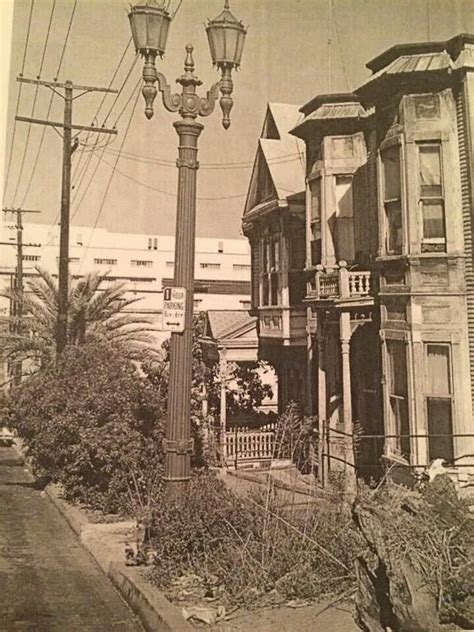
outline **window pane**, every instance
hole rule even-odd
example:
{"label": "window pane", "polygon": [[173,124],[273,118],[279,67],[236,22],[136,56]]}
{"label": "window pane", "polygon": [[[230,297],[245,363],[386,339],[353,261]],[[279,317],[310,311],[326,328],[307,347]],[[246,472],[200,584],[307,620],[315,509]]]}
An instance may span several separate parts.
{"label": "window pane", "polygon": [[448,463],[452,463],[454,459],[454,450],[452,432],[453,434],[452,423],[452,408],[450,399],[444,399],[427,397],[428,431],[430,435],[449,435],[447,436],[429,436],[429,456],[430,460],[437,458],[444,458]]}
{"label": "window pane", "polygon": [[321,240],[320,238],[318,239],[313,239],[311,242],[311,261],[312,265],[316,265],[320,263],[321,261]]}
{"label": "window pane", "polygon": [[449,347],[446,345],[427,345],[427,392],[431,395],[445,395],[450,394],[451,390],[450,383],[450,370]]}
{"label": "window pane", "polygon": [[402,251],[402,243],[403,239],[402,230],[402,216],[400,202],[394,202],[386,203],[385,207],[387,222],[387,252],[394,254],[400,254]]}
{"label": "window pane", "polygon": [[274,238],[271,242],[271,250],[270,265],[276,270],[280,269],[279,268],[279,243],[278,238]]}
{"label": "window pane", "polygon": [[263,243],[263,263],[262,261],[263,272],[268,272],[269,266],[269,247],[268,243],[264,242]]}
{"label": "window pane", "polygon": [[271,280],[271,305],[278,305],[278,273],[275,272],[270,274]]}
{"label": "window pane", "polygon": [[400,153],[398,145],[385,149],[381,154],[383,167],[384,193],[384,200],[391,200],[400,199],[400,193],[401,189],[400,180]]}
{"label": "window pane", "polygon": [[265,305],[269,305],[269,282],[268,275],[264,275],[262,278],[262,305],[267,306]]}
{"label": "window pane", "polygon": [[387,346],[389,357],[390,381],[390,390],[392,395],[405,396],[407,395],[407,378],[406,355],[405,343],[397,341],[389,341]]}
{"label": "window pane", "polygon": [[312,219],[320,219],[321,214],[320,211],[321,189],[321,179],[317,179],[311,183],[311,215]]}
{"label": "window pane", "polygon": [[444,205],[442,201],[432,201],[422,200],[423,218],[423,234],[424,238],[445,238]]}
{"label": "window pane", "polygon": [[441,167],[440,146],[433,144],[425,145],[421,144],[419,148],[420,178],[421,196],[437,196],[441,195]]}
{"label": "window pane", "polygon": [[403,456],[409,459],[410,453],[409,420],[408,422],[408,408],[407,399],[404,397],[397,397],[391,396],[390,401],[391,413],[393,417],[394,425],[396,429],[396,434],[400,436],[396,439],[398,448],[399,448]]}
{"label": "window pane", "polygon": [[353,217],[353,207],[352,184],[352,177],[348,176],[336,176],[336,195],[337,217]]}

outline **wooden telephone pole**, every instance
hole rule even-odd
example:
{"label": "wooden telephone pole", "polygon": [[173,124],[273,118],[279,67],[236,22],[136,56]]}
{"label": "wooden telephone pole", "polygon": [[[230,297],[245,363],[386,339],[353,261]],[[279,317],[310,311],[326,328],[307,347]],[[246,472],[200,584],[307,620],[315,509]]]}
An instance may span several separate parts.
{"label": "wooden telephone pole", "polygon": [[[17,208],[3,208],[3,213],[16,215],[16,244],[11,244],[16,246],[17,251],[16,280],[15,278],[16,299],[12,305],[11,316],[15,317],[10,326],[11,332],[20,335],[23,330],[23,312],[24,294],[23,271],[23,247],[33,245],[31,244],[23,244],[23,223],[22,218],[23,214],[36,214],[41,212],[38,210],[32,210]],[[22,361],[16,362],[13,370],[14,378],[14,384],[17,385],[21,382],[22,370]]]}
{"label": "wooden telephone pole", "polygon": [[[104,127],[86,126],[72,124],[72,110],[73,100],[89,92],[104,92],[117,93],[117,90],[87,86],[75,85],[70,81],[63,83],[43,81],[18,77],[16,81],[44,86],[50,88],[55,93],[64,99],[64,122],[57,122],[20,116],[14,117],[19,121],[50,126],[63,129],[63,149],[62,182],[60,221],[59,273],[58,288],[58,313],[56,335],[56,353],[58,358],[67,343],[68,282],[69,278],[69,234],[70,212],[71,170],[71,155],[78,146],[72,143],[72,130],[86,131],[98,133],[117,134],[117,129],[108,129]],[[77,95],[73,97],[73,90],[80,91]],[[64,88],[64,94],[58,91]]]}

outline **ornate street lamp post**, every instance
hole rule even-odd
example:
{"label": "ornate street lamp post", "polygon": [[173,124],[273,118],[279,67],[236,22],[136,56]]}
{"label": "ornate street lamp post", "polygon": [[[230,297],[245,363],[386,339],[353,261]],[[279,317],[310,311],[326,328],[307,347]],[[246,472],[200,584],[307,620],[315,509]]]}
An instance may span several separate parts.
{"label": "ornate street lamp post", "polygon": [[199,166],[197,159],[198,141],[203,125],[196,120],[198,116],[206,117],[212,113],[220,91],[220,105],[223,115],[222,123],[225,129],[229,128],[233,86],[231,71],[240,65],[246,31],[243,25],[230,12],[228,0],[225,0],[224,10],[216,19],[208,21],[206,28],[213,65],[221,70],[221,80],[214,84],[204,98],[198,95],[195,89],[203,83],[194,75],[193,46],[186,45],[185,73],[176,80],[182,87],[181,93],[173,94],[163,74],[157,71],[155,64],[157,55],[162,57],[165,51],[168,32],[172,17],[164,7],[166,3],[155,0],[147,0],[142,4],[131,8],[129,16],[135,47],[144,59],[143,77],[144,83],[142,91],[146,103],[145,114],[149,120],[154,115],[153,104],[159,89],[166,110],[179,113],[182,118],[173,124],[179,137],[177,166],[179,170],[178,180],[174,286],[185,288],[186,299],[184,332],[171,334],[169,390],[165,441],[165,480],[168,490],[172,491],[190,479],[190,458],[192,450],[190,419],[192,370],[192,347],[196,198],[196,173]]}

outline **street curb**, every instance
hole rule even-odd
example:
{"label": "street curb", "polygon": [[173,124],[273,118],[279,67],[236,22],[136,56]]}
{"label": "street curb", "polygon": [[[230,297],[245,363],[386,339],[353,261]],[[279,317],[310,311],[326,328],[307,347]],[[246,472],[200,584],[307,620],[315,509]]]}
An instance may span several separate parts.
{"label": "street curb", "polygon": [[91,523],[81,510],[69,504],[61,498],[60,486],[50,483],[44,490],[48,498],[61,514],[77,536],[82,546],[89,552],[132,610],[138,617],[147,632],[191,632],[195,630],[184,618],[177,607],[167,600],[160,590],[144,579],[137,567],[129,567],[122,563],[113,561],[107,558],[106,551],[99,550],[88,541],[88,534],[97,524]]}
{"label": "street curb", "polygon": [[61,497],[60,487],[58,485],[51,483],[44,490],[46,494],[62,515],[72,529],[82,542],[81,535],[82,531],[89,525],[89,521],[80,510],[75,507],[68,504]]}
{"label": "street curb", "polygon": [[113,584],[127,602],[132,610],[138,615],[147,632],[191,632],[196,631],[182,616],[178,609],[167,600],[160,591],[153,587],[141,574],[137,568],[129,567],[122,563],[112,562],[109,567],[108,575]]}

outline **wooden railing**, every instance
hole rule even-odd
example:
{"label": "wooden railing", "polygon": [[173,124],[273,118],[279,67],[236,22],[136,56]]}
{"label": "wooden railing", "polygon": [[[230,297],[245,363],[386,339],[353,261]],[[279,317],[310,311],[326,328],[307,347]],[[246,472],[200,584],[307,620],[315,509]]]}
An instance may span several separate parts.
{"label": "wooden railing", "polygon": [[322,265],[316,266],[313,279],[310,280],[310,287],[309,296],[316,299],[321,300],[341,299],[348,298],[369,297],[373,291],[372,283],[373,279],[371,271],[360,271],[348,270],[345,262],[341,261],[338,267],[325,269]]}
{"label": "wooden railing", "polygon": [[366,296],[370,294],[371,288],[371,273],[367,271],[349,271],[349,296]]}
{"label": "wooden railing", "polygon": [[239,429],[226,432],[226,458],[230,461],[255,461],[269,459],[271,460],[274,452],[275,438],[274,432],[270,431],[251,431]]}
{"label": "wooden railing", "polygon": [[339,277],[337,273],[317,273],[317,277],[319,276],[316,286],[317,288],[319,297],[323,299],[328,298],[337,297],[339,294]]}

